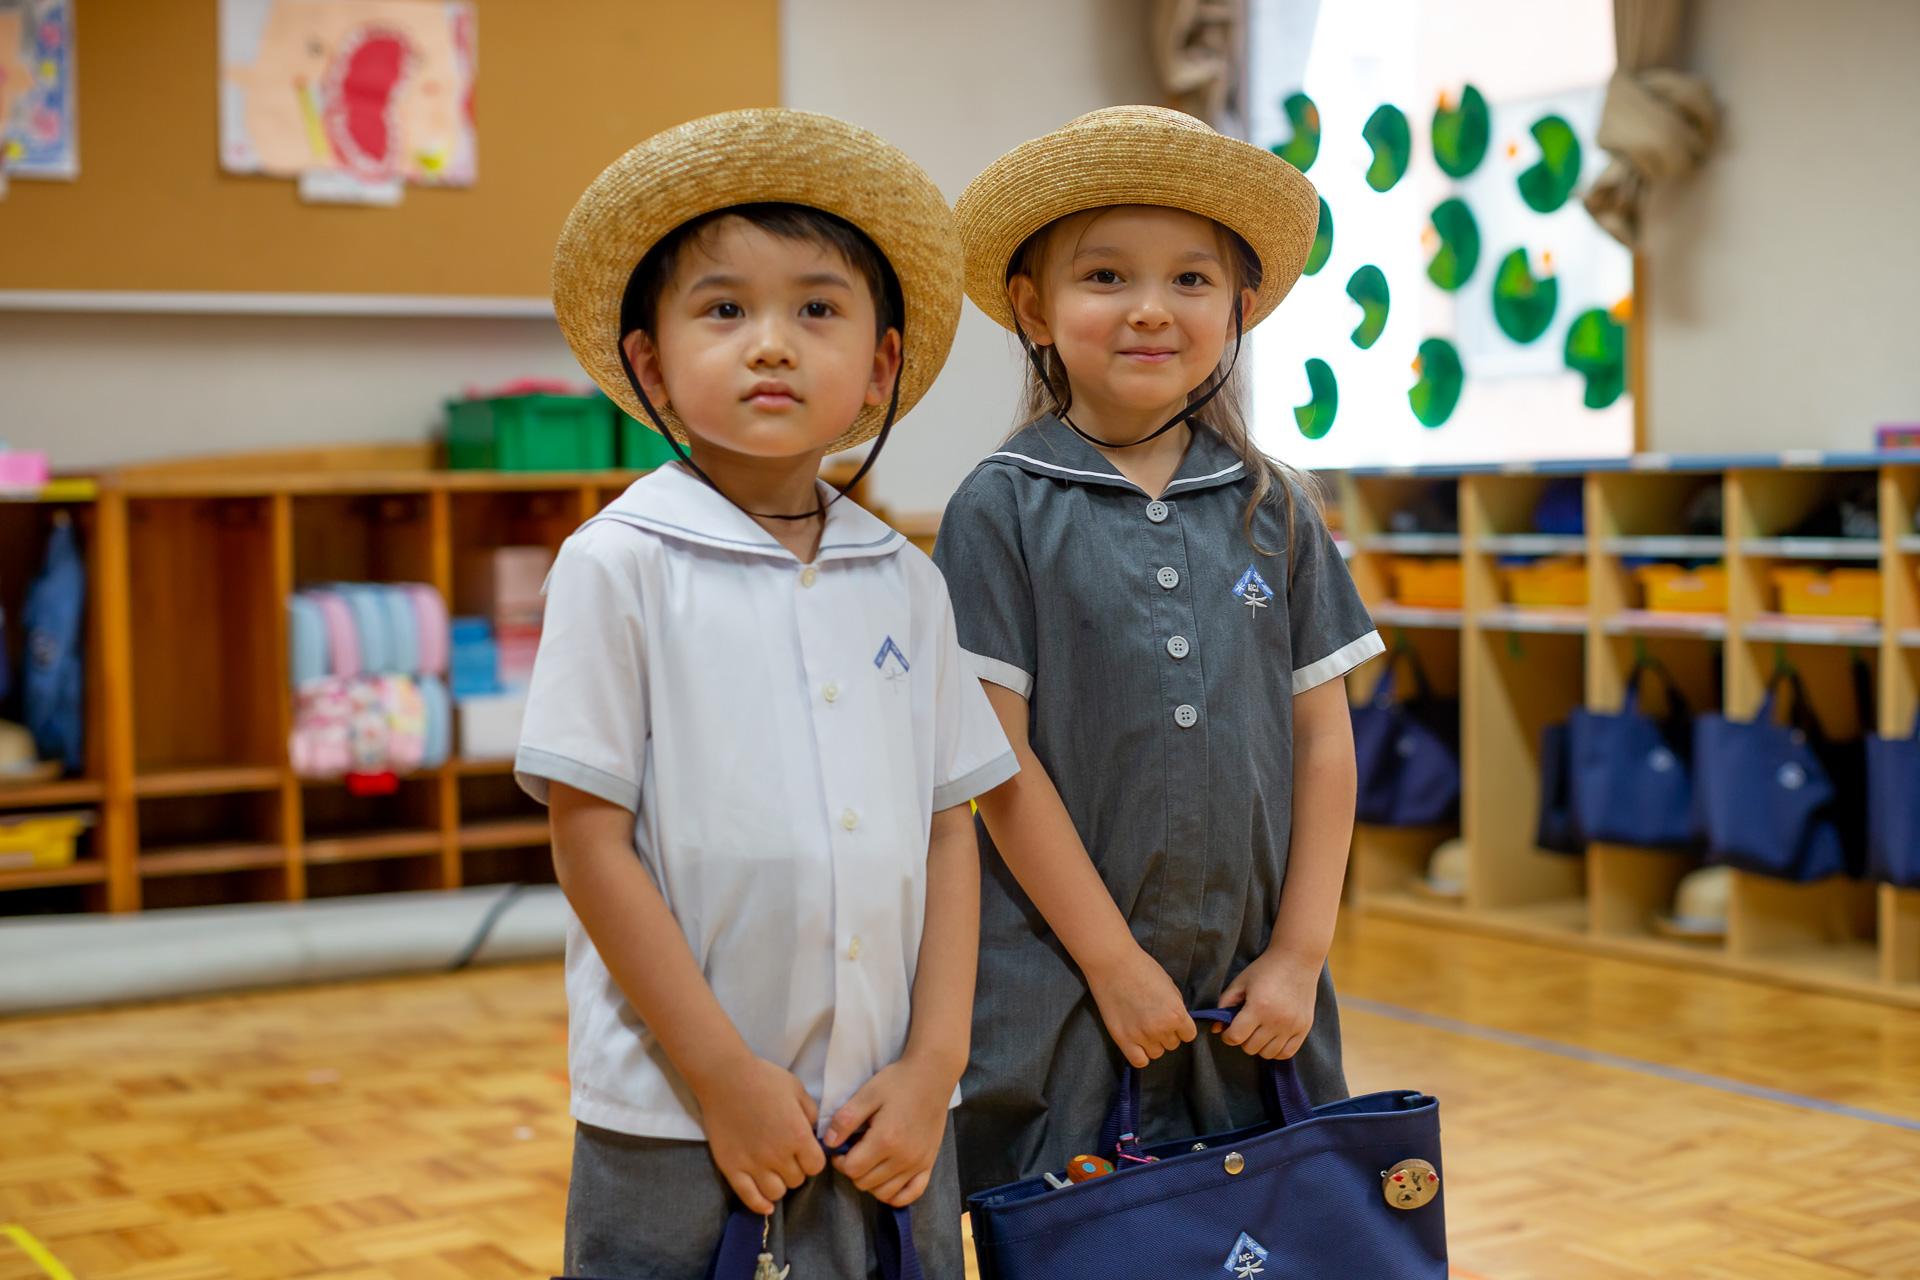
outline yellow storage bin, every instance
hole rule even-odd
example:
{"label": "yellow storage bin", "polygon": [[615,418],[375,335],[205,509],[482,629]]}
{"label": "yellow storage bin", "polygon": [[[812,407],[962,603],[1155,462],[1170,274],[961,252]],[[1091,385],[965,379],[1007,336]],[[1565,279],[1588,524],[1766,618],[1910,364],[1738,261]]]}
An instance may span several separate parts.
{"label": "yellow storage bin", "polygon": [[1588,599],[1588,583],[1584,559],[1563,557],[1537,561],[1530,564],[1500,567],[1499,573],[1509,603],[1521,606],[1584,607]]}
{"label": "yellow storage bin", "polygon": [[1461,562],[1456,559],[1437,559],[1417,557],[1401,557],[1390,560],[1389,569],[1394,585],[1393,591],[1395,602],[1407,606],[1433,608],[1461,608],[1463,600],[1463,575]]}
{"label": "yellow storage bin", "polygon": [[1716,565],[1689,570],[1673,565],[1647,565],[1636,569],[1635,574],[1643,589],[1646,609],[1655,612],[1678,613],[1723,613],[1727,607],[1727,579],[1724,567]]}
{"label": "yellow storage bin", "polygon": [[92,816],[84,813],[40,813],[0,819],[0,870],[53,869],[70,865],[75,859],[77,837],[94,822]]}
{"label": "yellow storage bin", "polygon": [[1845,568],[1829,570],[1795,567],[1774,568],[1769,575],[1777,593],[1779,610],[1784,614],[1841,617],[1879,618],[1882,611],[1881,572],[1877,569]]}

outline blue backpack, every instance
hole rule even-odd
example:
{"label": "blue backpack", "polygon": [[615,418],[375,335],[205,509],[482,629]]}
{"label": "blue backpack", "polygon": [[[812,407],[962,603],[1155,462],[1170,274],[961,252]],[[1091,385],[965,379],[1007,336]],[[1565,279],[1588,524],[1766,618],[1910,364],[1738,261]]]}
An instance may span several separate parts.
{"label": "blue backpack", "polygon": [[78,772],[84,767],[83,719],[83,631],[86,587],[84,563],[71,521],[62,517],[52,530],[43,567],[27,592],[22,613],[26,642],[22,690],[23,720],[44,759],[62,761],[69,771]]}

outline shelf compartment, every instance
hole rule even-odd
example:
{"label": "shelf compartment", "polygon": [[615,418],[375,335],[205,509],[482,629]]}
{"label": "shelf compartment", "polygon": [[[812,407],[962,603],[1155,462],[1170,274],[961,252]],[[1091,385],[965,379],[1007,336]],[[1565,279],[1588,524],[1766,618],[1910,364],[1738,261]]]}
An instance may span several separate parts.
{"label": "shelf compartment", "polygon": [[1607,554],[1623,557],[1676,561],[1693,560],[1720,560],[1727,554],[1727,543],[1725,537],[1686,535],[1620,535],[1602,539],[1601,548]]}
{"label": "shelf compartment", "polygon": [[1601,619],[1601,628],[1608,635],[1626,635],[1690,637],[1713,640],[1723,639],[1728,633],[1728,621],[1724,615],[1663,612],[1628,608]]}
{"label": "shelf compartment", "polygon": [[1477,624],[1484,631],[1541,634],[1581,635],[1586,632],[1589,620],[1587,610],[1544,606],[1500,606],[1480,612],[1476,620]]}
{"label": "shelf compartment", "polygon": [[441,834],[436,830],[373,831],[309,840],[302,846],[302,858],[309,866],[438,855],[441,849]]}
{"label": "shelf compartment", "polygon": [[477,822],[463,825],[458,832],[458,842],[463,852],[471,851],[539,847],[550,847],[551,831],[549,822],[543,818],[526,818]]}
{"label": "shelf compartment", "polygon": [[0,811],[47,807],[78,807],[97,804],[104,800],[104,784],[94,779],[80,778],[33,783],[0,784]]}
{"label": "shelf compartment", "polygon": [[1518,533],[1514,534],[1492,534],[1482,537],[1477,544],[1480,551],[1493,555],[1534,557],[1577,556],[1586,554],[1587,544],[1585,535],[1561,534]]}
{"label": "shelf compartment", "polygon": [[204,796],[275,790],[282,784],[286,773],[279,765],[239,766],[195,768],[144,773],[134,779],[134,793],[141,797]]}
{"label": "shelf compartment", "polygon": [[1828,618],[1760,612],[1741,631],[1745,639],[1757,642],[1867,648],[1878,647],[1882,637],[1882,627],[1875,620],[1840,617]]}
{"label": "shelf compartment", "polygon": [[1827,561],[1877,562],[1881,555],[1881,545],[1876,539],[1850,538],[1755,537],[1743,539],[1740,544],[1740,551],[1749,558]]}
{"label": "shelf compartment", "polygon": [[1456,556],[1462,553],[1463,540],[1459,534],[1433,533],[1379,533],[1365,536],[1355,543],[1363,551],[1405,555],[1436,556]]}
{"label": "shelf compartment", "polygon": [[157,878],[212,874],[246,870],[261,870],[285,866],[287,850],[279,844],[233,842],[198,846],[162,847],[142,850],[137,864],[142,878]]}

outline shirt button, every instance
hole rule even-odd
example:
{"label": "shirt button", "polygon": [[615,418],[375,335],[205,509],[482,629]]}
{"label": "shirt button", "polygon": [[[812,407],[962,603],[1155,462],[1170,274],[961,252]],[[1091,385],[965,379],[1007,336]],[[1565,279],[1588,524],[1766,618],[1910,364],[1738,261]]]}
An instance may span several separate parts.
{"label": "shirt button", "polygon": [[1170,510],[1167,504],[1162,501],[1154,500],[1147,505],[1146,514],[1150,522],[1157,524],[1164,522],[1168,517]]}
{"label": "shirt button", "polygon": [[814,586],[818,577],[818,572],[816,568],[809,566],[802,570],[799,577],[800,585],[804,588],[810,588]]}
{"label": "shirt button", "polygon": [[1199,717],[1197,709],[1190,704],[1182,704],[1174,709],[1174,719],[1176,724],[1184,729],[1193,727],[1197,722]]}
{"label": "shirt button", "polygon": [[849,961],[858,961],[861,953],[861,939],[856,935],[850,939],[847,951],[847,957]]}
{"label": "shirt button", "polygon": [[1178,586],[1180,579],[1178,571],[1169,565],[1160,569],[1155,577],[1163,589],[1172,590]]}
{"label": "shirt button", "polygon": [[1166,648],[1171,657],[1177,660],[1184,659],[1190,651],[1189,641],[1183,636],[1175,635],[1167,641]]}
{"label": "shirt button", "polygon": [[855,811],[850,808],[843,811],[841,822],[843,828],[850,832],[856,830],[859,824],[859,817]]}
{"label": "shirt button", "polygon": [[830,682],[824,688],[822,692],[822,696],[827,703],[835,703],[840,694],[839,686],[835,683]]}

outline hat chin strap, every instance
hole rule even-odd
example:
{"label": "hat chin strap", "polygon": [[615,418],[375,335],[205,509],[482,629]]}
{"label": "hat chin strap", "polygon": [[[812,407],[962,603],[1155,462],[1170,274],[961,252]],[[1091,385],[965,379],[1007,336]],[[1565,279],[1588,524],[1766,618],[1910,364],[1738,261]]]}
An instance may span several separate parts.
{"label": "hat chin strap", "polygon": [[[1190,419],[1210,402],[1224,387],[1236,367],[1244,336],[1242,306],[1237,298],[1233,310],[1235,333],[1235,347],[1227,369],[1201,396],[1155,430],[1133,441],[1122,443],[1115,443],[1093,436],[1074,423],[1068,413],[1071,403],[1071,387],[1065,403],[1055,397],[1055,416],[1087,442],[1101,448],[1118,449],[1132,448],[1150,442]],[[1015,316],[1014,329],[1042,385],[1051,392],[1052,384],[1039,351],[1025,333]]]}
{"label": "hat chin strap", "polygon": [[813,510],[795,514],[754,512],[735,502],[694,461],[690,453],[669,430],[638,379],[624,345],[619,345],[621,364],[630,386],[654,427],[666,441],[678,460],[712,489],[754,519],[795,521],[824,518],[828,509],[858,485],[875,464],[887,441],[896,417],[904,371],[904,359],[896,374],[887,410],[873,446],[851,480],[844,486],[837,489],[834,498],[822,503],[817,500]]}

